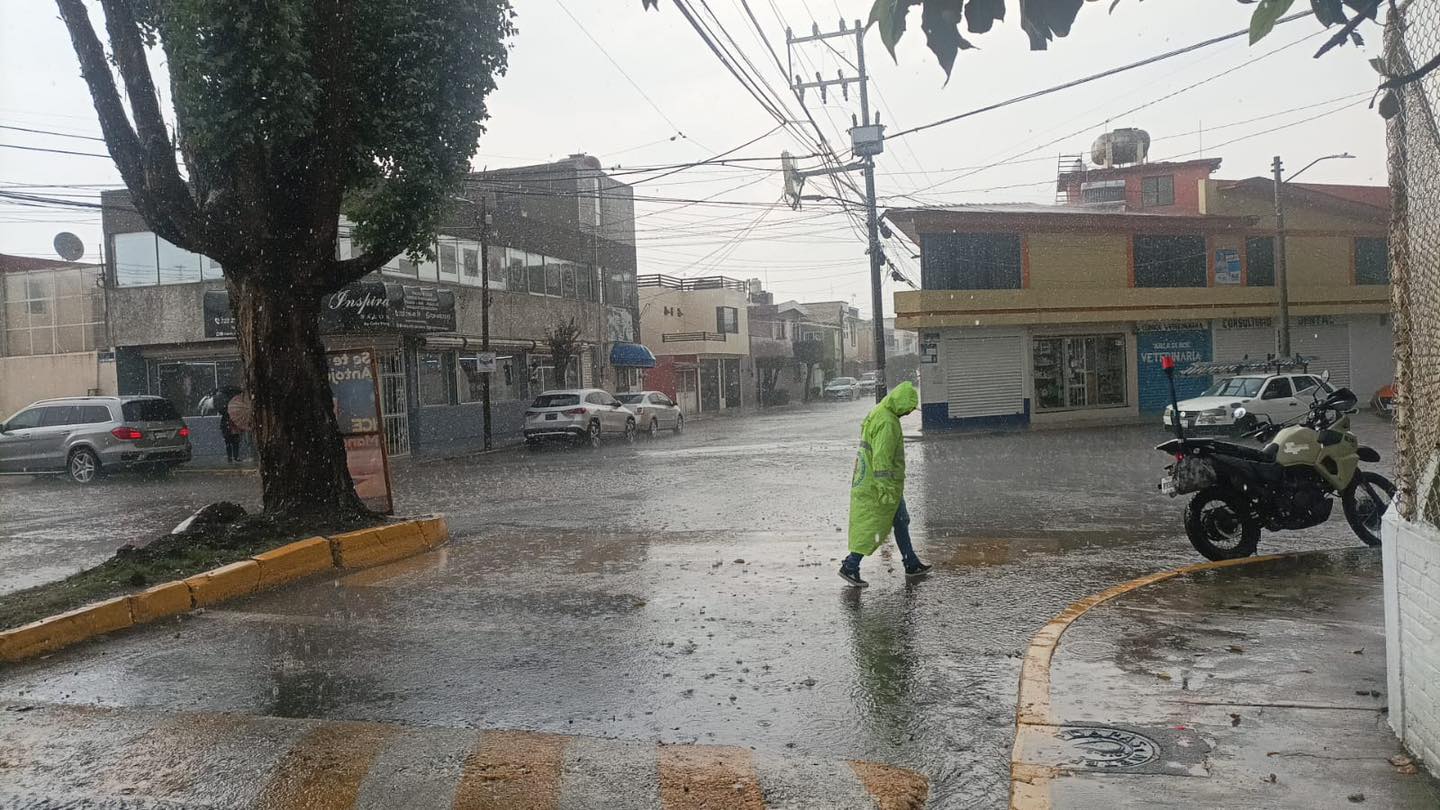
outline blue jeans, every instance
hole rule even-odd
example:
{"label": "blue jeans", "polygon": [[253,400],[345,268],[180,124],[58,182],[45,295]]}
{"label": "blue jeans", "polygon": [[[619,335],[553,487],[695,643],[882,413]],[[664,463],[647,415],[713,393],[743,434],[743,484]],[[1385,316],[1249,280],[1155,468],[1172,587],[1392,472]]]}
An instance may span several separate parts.
{"label": "blue jeans", "polygon": [[[896,544],[901,553],[903,563],[907,569],[920,563],[919,559],[914,550],[909,530],[910,524],[910,518],[905,500],[902,498],[898,506],[893,523],[893,530]],[[843,566],[847,569],[858,572],[863,556],[857,553],[852,552],[844,559]]]}

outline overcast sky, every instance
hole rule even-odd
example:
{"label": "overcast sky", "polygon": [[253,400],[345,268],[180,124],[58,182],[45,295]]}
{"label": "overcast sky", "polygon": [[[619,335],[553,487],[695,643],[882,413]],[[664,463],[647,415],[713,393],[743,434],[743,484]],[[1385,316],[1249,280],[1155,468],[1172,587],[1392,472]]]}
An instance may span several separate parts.
{"label": "overcast sky", "polygon": [[[1053,201],[1057,157],[1082,153],[1108,127],[1139,126],[1152,134],[1151,159],[1223,157],[1219,177],[1266,175],[1276,153],[1294,170],[1320,155],[1349,151],[1359,159],[1323,163],[1306,174],[1306,182],[1385,184],[1382,119],[1366,106],[1377,77],[1366,63],[1380,48],[1380,29],[1366,25],[1366,48],[1343,47],[1318,60],[1311,57],[1327,35],[1309,18],[1284,25],[1253,49],[1240,38],[1113,77],[890,141],[876,165],[882,204]],[[475,159],[476,168],[520,165],[588,151],[609,167],[642,167],[701,160],[774,130],[778,123],[727,72],[671,3],[645,14],[638,0],[520,0],[510,68],[490,102],[492,118]],[[712,167],[684,171],[635,188],[639,197],[755,204],[723,205],[637,202],[639,272],[760,278],[782,299],[851,299],[868,312],[867,257],[852,220],[827,203],[809,203],[798,212],[779,205],[782,181],[771,162]],[[1112,15],[1107,2],[1086,2],[1072,33],[1045,52],[1029,52],[1013,1],[1010,19],[961,54],[948,84],[924,43],[917,12],[893,62],[873,32],[866,40],[873,104],[891,133],[1243,28],[1253,7],[1227,0],[1122,0]],[[0,0],[0,124],[98,137],[98,125],[62,24],[46,0]],[[19,150],[14,145],[104,154],[102,143],[0,128],[0,187],[82,195],[120,181],[109,159]],[[51,237],[60,229],[80,233],[94,257],[99,238],[99,215],[0,204],[0,252],[52,257]],[[870,0],[749,0],[770,45],[786,60],[783,22],[801,32],[864,16]],[[737,0],[707,0],[721,24],[771,86],[785,95],[785,79]],[[853,40],[835,40],[838,53],[819,43],[795,47],[804,75],[853,73]],[[844,129],[859,105],[852,99],[806,97],[807,104],[837,150],[849,145]],[[800,135],[781,129],[736,154],[743,157],[813,152]],[[918,262],[892,241],[887,252],[918,283]],[[807,193],[835,193],[812,180]]]}

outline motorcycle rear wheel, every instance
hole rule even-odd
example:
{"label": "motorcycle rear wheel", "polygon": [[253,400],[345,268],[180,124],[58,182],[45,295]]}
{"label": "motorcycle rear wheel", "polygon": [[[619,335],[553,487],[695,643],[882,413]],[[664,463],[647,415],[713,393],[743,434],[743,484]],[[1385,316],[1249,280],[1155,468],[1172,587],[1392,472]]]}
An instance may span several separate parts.
{"label": "motorcycle rear wheel", "polygon": [[1226,487],[1214,486],[1197,493],[1187,505],[1185,516],[1186,533],[1195,549],[1208,560],[1217,561],[1253,556],[1257,548],[1261,532],[1261,525],[1251,511],[1248,501],[1242,494]]}
{"label": "motorcycle rear wheel", "polygon": [[1347,521],[1360,540],[1367,545],[1372,547],[1381,545],[1381,519],[1393,501],[1397,488],[1388,478],[1371,471],[1362,471],[1357,473],[1351,484],[1342,495],[1342,504]]}

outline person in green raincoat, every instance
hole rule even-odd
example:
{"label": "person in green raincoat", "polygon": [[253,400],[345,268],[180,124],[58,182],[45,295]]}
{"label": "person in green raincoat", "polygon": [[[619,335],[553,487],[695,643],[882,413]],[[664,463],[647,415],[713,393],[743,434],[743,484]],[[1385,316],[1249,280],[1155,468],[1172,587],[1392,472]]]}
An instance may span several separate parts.
{"label": "person in green raincoat", "polygon": [[904,498],[905,464],[903,438],[900,419],[918,408],[920,394],[910,382],[902,382],[869,412],[862,426],[860,444],[852,477],[849,520],[849,554],[841,564],[839,575],[852,585],[861,588],[869,586],[860,576],[860,563],[883,543],[893,528],[907,576],[922,576],[932,568],[921,562],[913,548],[909,532],[910,519]]}

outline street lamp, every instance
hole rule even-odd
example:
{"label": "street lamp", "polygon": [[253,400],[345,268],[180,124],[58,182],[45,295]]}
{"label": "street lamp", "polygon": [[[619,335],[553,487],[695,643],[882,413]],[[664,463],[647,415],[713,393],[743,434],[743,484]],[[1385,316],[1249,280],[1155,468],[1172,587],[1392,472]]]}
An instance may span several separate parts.
{"label": "street lamp", "polygon": [[1276,233],[1274,246],[1275,280],[1279,293],[1279,314],[1278,355],[1282,358],[1289,358],[1291,354],[1288,281],[1285,244],[1286,234],[1283,188],[1284,184],[1294,180],[1305,171],[1322,161],[1333,159],[1352,159],[1356,156],[1346,152],[1318,157],[1285,180],[1282,176],[1283,168],[1280,156],[1275,156],[1272,163],[1276,225]]}

